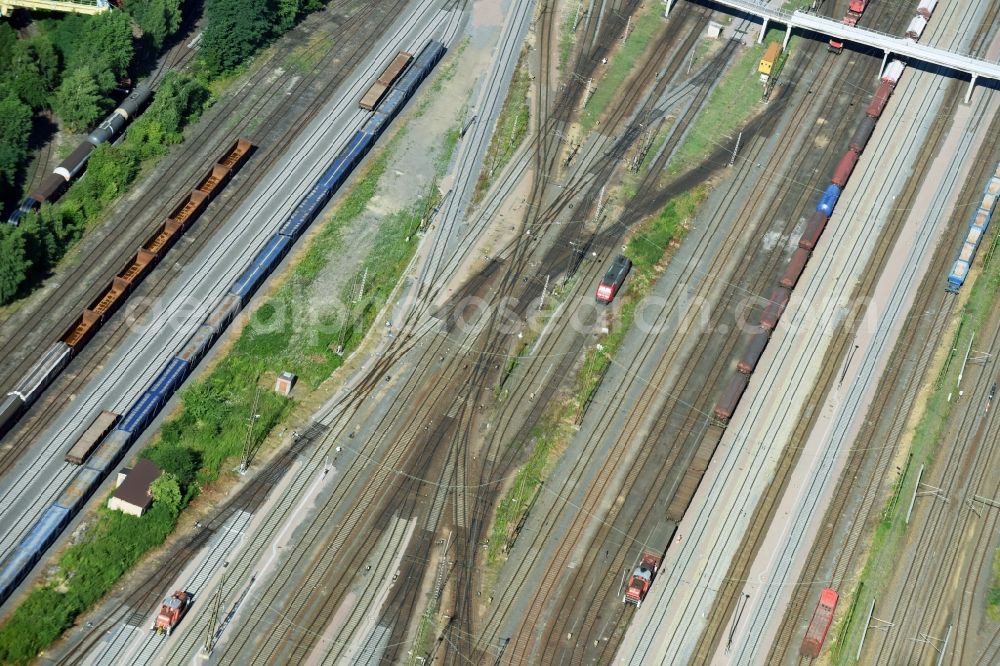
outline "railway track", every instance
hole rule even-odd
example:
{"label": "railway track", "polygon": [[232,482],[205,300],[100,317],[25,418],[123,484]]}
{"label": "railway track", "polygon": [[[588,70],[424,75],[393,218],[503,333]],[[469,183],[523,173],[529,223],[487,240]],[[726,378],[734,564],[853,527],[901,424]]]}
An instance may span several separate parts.
{"label": "railway track", "polygon": [[[835,588],[849,583],[849,574],[858,567],[859,542],[866,525],[872,524],[876,502],[884,499],[886,474],[896,446],[884,446],[881,442],[898,442],[921,381],[926,363],[941,343],[945,324],[952,312],[951,303],[940,290],[940,276],[948,271],[951,244],[945,243],[934,261],[912,311],[935,313],[929,325],[921,324],[923,317],[917,314],[913,326],[907,326],[897,347],[896,360],[889,363],[887,376],[883,377],[872,412],[884,415],[879,423],[869,420],[863,426],[823,521],[819,536],[811,551],[769,657],[771,663],[806,663],[797,654],[798,640],[815,604],[813,581],[825,581]],[[936,150],[934,142],[942,136],[944,124],[960,98],[958,90],[949,97],[943,113],[934,120],[933,141],[927,143],[917,163],[929,161]],[[854,478],[867,479],[861,502],[847,510],[847,506],[856,495]],[[874,289],[874,274],[859,287],[858,294],[862,299]],[[897,213],[890,222],[889,236],[894,236],[904,216]],[[891,248],[883,247],[876,255],[875,265],[880,265]],[[913,178],[908,186],[904,201],[913,196],[918,184]],[[828,376],[814,395],[821,395],[833,385]],[[922,353],[911,354],[917,361],[911,362],[904,358],[904,350],[923,349]],[[847,529],[844,543],[833,538]],[[831,557],[834,561],[831,574],[828,563]]]}
{"label": "railway track", "polygon": [[[124,309],[136,319],[145,315],[156,298],[163,293],[173,277],[165,267],[190,262],[218,229],[218,224],[226,218],[280,158],[282,153],[267,146],[286,146],[315,116],[330,93],[336,89],[365,55],[364,50],[347,48],[350,39],[385,27],[405,1],[400,0],[382,7],[357,1],[350,4],[353,12],[345,19],[322,25],[328,36],[339,35],[343,40],[338,48],[332,39],[314,39],[298,55],[318,61],[315,69],[289,87],[287,81],[273,75],[270,67],[260,67],[243,88],[254,91],[250,100],[236,93],[217,104],[169,159],[172,172],[185,179],[179,184],[172,178],[161,178],[138,199],[114,215],[116,222],[94,238],[107,266],[96,276],[91,262],[80,262],[66,271],[56,291],[45,298],[45,312],[15,323],[3,342],[8,349],[34,349],[34,339],[55,342],[79,313],[81,303],[91,302],[163,219],[169,207],[156,205],[173,187],[186,192],[210,160],[197,157],[202,154],[214,155],[244,132],[260,147],[245,175],[235,181],[223,196],[211,206],[170,255],[170,261],[152,272],[133,296],[132,302],[144,301],[142,305]],[[106,359],[106,351],[123,342],[131,326],[124,313],[114,316],[6,438],[8,445],[0,453],[0,474],[5,474],[33,440],[47,428],[64,405],[61,396],[78,394]],[[12,386],[37,358],[23,355],[19,361],[8,363],[0,373],[0,385]],[[271,128],[283,125],[281,121],[304,96],[312,101],[281,135],[273,136]],[[311,89],[334,63],[340,64],[330,81]],[[250,127],[257,117],[266,117],[268,122]],[[84,242],[78,251],[86,253],[94,250]]]}

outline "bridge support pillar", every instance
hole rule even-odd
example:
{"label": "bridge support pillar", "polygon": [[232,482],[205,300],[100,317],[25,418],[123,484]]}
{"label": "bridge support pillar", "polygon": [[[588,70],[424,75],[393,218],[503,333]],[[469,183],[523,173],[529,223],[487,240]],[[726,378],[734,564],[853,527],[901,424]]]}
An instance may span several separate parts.
{"label": "bridge support pillar", "polygon": [[672,4],[673,0],[665,0],[665,10],[664,17],[668,17],[669,15],[670,9],[672,8]]}
{"label": "bridge support pillar", "polygon": [[886,67],[887,59],[890,51],[884,51],[883,59],[880,68],[878,76],[880,79]]}
{"label": "bridge support pillar", "polygon": [[977,80],[977,75],[972,74],[967,92],[965,99],[965,103],[968,104],[970,103],[973,90]]}
{"label": "bridge support pillar", "polygon": [[790,39],[792,27],[790,23],[786,27],[786,31],[783,42],[782,48],[783,52],[787,47]]}
{"label": "bridge support pillar", "polygon": [[768,19],[764,16],[763,22],[758,38],[757,43],[760,44],[763,42],[767,30],[768,24]]}

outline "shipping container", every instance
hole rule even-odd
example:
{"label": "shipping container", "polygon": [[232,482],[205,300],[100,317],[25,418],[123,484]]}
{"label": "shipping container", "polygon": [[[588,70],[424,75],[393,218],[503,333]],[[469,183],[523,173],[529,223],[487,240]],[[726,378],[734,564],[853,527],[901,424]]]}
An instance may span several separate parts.
{"label": "shipping container", "polygon": [[194,190],[179,204],[173,210],[168,219],[180,223],[186,228],[197,219],[207,204],[208,198],[207,193]]}
{"label": "shipping container", "polygon": [[776,287],[771,294],[769,300],[762,313],[760,323],[761,327],[770,330],[774,330],[778,323],[788,304],[791,292],[787,288],[781,287]]}
{"label": "shipping container", "polygon": [[871,102],[868,107],[866,112],[868,116],[876,119],[880,117],[892,93],[894,85],[891,81],[887,81],[883,80],[879,85]]}
{"label": "shipping container", "polygon": [[144,249],[140,249],[132,258],[126,267],[118,276],[123,280],[134,286],[140,282],[152,269],[158,260],[158,256],[152,252],[148,251]]}
{"label": "shipping container", "polygon": [[832,183],[842,188],[844,187],[853,171],[858,160],[858,152],[850,148],[842,157],[838,163],[831,180]]}
{"label": "shipping container", "polygon": [[121,415],[104,409],[91,423],[87,429],[75,443],[65,456],[65,461],[80,466],[117,423]]}
{"label": "shipping container", "polygon": [[791,289],[795,287],[802,274],[811,254],[811,251],[800,247],[795,250],[783,275],[780,280],[781,286]]}
{"label": "shipping container", "polygon": [[749,383],[749,376],[739,372],[735,372],[727,387],[723,393],[715,407],[714,412],[715,416],[723,423],[728,423],[732,417],[739,402]]}
{"label": "shipping container", "polygon": [[771,331],[759,328],[756,332],[752,334],[751,338],[746,347],[740,360],[737,365],[737,370],[742,373],[747,374],[753,373],[768,343]]}
{"label": "shipping container", "polygon": [[826,215],[818,211],[814,211],[799,241],[798,248],[813,250],[816,246],[825,229],[828,219]]}
{"label": "shipping container", "polygon": [[862,120],[852,138],[850,142],[849,147],[853,149],[860,154],[863,152],[873,133],[876,123],[875,119],[866,115]]}
{"label": "shipping container", "polygon": [[808,627],[800,649],[800,654],[805,657],[812,658],[818,657],[830,626],[832,622],[839,595],[834,590],[827,588],[821,592],[819,600]]}
{"label": "shipping container", "polygon": [[841,188],[835,184],[831,184],[826,189],[816,207],[816,211],[824,214],[828,217],[832,216],[833,209],[834,209],[841,193]]}
{"label": "shipping container", "polygon": [[232,172],[237,171],[248,158],[253,145],[248,139],[239,138],[226,152],[223,157],[219,160],[219,164]]}
{"label": "shipping container", "polygon": [[980,229],[984,234],[989,225],[991,216],[989,211],[979,208],[974,215],[970,225]]}

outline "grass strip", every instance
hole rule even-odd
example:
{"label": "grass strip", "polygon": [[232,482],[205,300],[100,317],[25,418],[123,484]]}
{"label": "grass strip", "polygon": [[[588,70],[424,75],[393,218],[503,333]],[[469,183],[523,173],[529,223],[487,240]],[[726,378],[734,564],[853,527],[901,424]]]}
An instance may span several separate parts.
{"label": "grass strip", "polygon": [[[899,502],[899,498],[908,498],[912,496],[921,463],[928,467],[933,463],[955,401],[953,395],[962,363],[952,363],[953,359],[967,347],[974,333],[984,325],[991,314],[1000,286],[1000,262],[990,262],[973,282],[967,282],[965,287],[970,293],[961,315],[949,356],[942,365],[930,388],[931,392],[922,408],[909,445],[909,463],[895,481],[874,532],[868,554],[857,583],[849,592],[855,596],[863,587],[868,604],[870,599],[883,597],[907,545],[906,535],[905,512],[899,509],[908,507],[908,501]],[[854,623],[850,626],[836,626],[832,635],[838,643],[854,646],[859,644],[864,627]],[[838,650],[836,664],[853,664],[855,649]],[[1000,588],[995,597],[991,587],[989,599],[1000,601]],[[991,612],[988,604],[986,612]]]}
{"label": "grass strip", "polygon": [[479,202],[488,190],[495,178],[503,169],[518,149],[528,132],[530,121],[530,108],[528,102],[528,95],[531,79],[526,61],[527,51],[523,49],[510,84],[509,89],[483,162],[484,166],[477,181],[473,198],[473,202]]}
{"label": "grass strip", "polygon": [[[286,369],[300,376],[301,396],[306,396],[343,363],[343,357],[359,345],[377,312],[384,306],[417,247],[414,231],[437,193],[437,182],[455,146],[455,135],[450,131],[437,158],[438,174],[425,195],[412,206],[383,220],[366,260],[367,280],[363,303],[345,314],[310,315],[304,294],[343,247],[345,227],[367,209],[397,145],[405,132],[404,128],[361,171],[332,214],[308,243],[306,252],[270,298],[254,312],[230,350],[207,375],[180,393],[181,407],[162,427],[159,439],[140,454],[155,459],[164,469],[189,478],[178,507],[157,502],[139,519],[100,507],[95,520],[80,531],[75,544],[65,551],[42,584],[32,589],[0,629],[0,663],[29,663],[84,611],[103,597],[145,553],[163,543],[176,524],[179,512],[227,469],[235,468],[247,437],[247,428],[258,385],[262,385],[251,435],[254,449],[259,448],[271,431],[289,415],[294,402],[269,390],[275,373]],[[343,345],[343,355],[336,353],[336,344]]]}

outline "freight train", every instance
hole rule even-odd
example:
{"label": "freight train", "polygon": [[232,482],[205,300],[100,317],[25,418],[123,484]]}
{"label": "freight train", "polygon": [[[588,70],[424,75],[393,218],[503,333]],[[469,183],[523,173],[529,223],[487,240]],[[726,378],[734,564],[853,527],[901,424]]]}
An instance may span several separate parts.
{"label": "freight train", "polygon": [[314,220],[445,53],[445,46],[431,39],[389,91],[360,131],[356,132],[273,236],[268,240],[228,291],[172,359],[127,411],[118,424],[102,441],[59,498],[47,509],[10,554],[0,564],[0,603],[6,600],[89,497],[156,416],[227,326],[247,303],[264,280],[279,264],[291,246]]}
{"label": "freight train", "polygon": [[980,204],[971,217],[965,241],[960,249],[959,254],[947,279],[946,292],[957,293],[966,280],[969,270],[987,230],[1000,193],[1000,163],[998,163],[993,174],[985,186]]}
{"label": "freight train", "polygon": [[152,95],[151,89],[145,83],[139,83],[112,113],[99,124],[80,145],[34,188],[8,219],[8,224],[18,226],[22,217],[45,202],[54,200],[60,195],[70,181],[82,171],[86,162],[96,147],[103,143],[112,141],[120,135],[126,125],[141,111]]}
{"label": "freight train", "polygon": [[774,330],[786,308],[792,291],[798,282],[833,212],[842,191],[873,133],[877,121],[881,116],[887,103],[905,68],[903,61],[895,60],[887,65],[872,100],[866,109],[866,113],[849,142],[848,149],[839,161],[831,178],[831,183],[826,187],[801,236],[797,247],[762,312],[759,321],[737,365],[736,371],[715,406],[713,414],[721,425],[728,424],[741,398]]}
{"label": "freight train", "polygon": [[71,360],[87,343],[105,322],[124,302],[133,290],[158,263],[181,235],[197,218],[248,158],[253,147],[248,140],[238,139],[180,203],[173,209],[170,215],[137,251],[104,291],[84,310],[57,342],[53,343],[31,369],[0,402],[0,437],[4,434]]}

